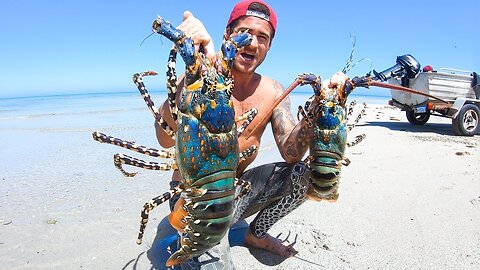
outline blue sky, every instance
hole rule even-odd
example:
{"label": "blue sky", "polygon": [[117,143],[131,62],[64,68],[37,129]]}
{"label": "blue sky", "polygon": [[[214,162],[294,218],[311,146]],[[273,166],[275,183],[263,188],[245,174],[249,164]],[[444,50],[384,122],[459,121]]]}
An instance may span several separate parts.
{"label": "blue sky", "polygon": [[[142,40],[151,33],[151,25],[157,14],[177,25],[181,22],[183,10],[189,10],[203,22],[211,34],[218,49],[229,13],[236,1],[168,1],[164,0],[150,1],[35,1],[18,0],[4,2],[0,11],[0,97],[32,96],[54,94],[93,92],[119,92],[136,91],[131,79],[133,73],[145,70],[155,70],[161,73],[159,77],[148,81],[149,90],[161,90],[165,88],[164,71],[171,43],[157,35],[152,36],[139,46]],[[394,65],[397,56],[410,53],[423,65],[431,64],[436,69],[443,67],[480,72],[480,56],[478,49],[480,42],[478,15],[480,8],[478,0],[438,1],[309,1],[301,0],[291,1],[269,0],[270,5],[276,10],[279,19],[277,33],[267,59],[258,71],[277,80],[286,88],[300,72],[313,72],[326,78],[343,68],[352,48],[350,34],[356,35],[355,60],[367,58],[372,61],[363,61],[349,72],[349,76],[363,75],[371,69],[382,70]]]}

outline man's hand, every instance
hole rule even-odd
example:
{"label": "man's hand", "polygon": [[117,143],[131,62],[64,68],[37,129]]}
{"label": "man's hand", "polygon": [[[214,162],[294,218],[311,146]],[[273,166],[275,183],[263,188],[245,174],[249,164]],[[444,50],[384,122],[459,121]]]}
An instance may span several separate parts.
{"label": "man's hand", "polygon": [[210,59],[215,59],[215,51],[213,43],[211,37],[201,21],[195,17],[193,15],[190,11],[185,11],[183,15],[183,21],[177,28],[181,30],[185,33],[187,37],[189,37],[193,39],[195,46],[197,52],[201,44],[204,49],[205,55]]}

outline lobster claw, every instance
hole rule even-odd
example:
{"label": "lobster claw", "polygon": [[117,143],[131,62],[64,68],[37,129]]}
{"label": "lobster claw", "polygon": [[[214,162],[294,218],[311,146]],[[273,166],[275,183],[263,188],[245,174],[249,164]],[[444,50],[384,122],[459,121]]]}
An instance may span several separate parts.
{"label": "lobster claw", "polygon": [[371,77],[369,76],[364,76],[360,77],[356,76],[350,80],[347,80],[345,84],[344,91],[344,95],[347,96],[352,92],[355,87],[362,87],[369,88],[371,80]]}
{"label": "lobster claw", "polygon": [[159,16],[158,16],[156,20],[153,22],[152,26],[152,30],[155,32],[164,36],[170,40],[175,43],[180,40],[186,37],[184,33],[184,32],[173,27],[169,21],[165,21],[164,19]]}
{"label": "lobster claw", "polygon": [[362,76],[360,77],[356,76],[351,80],[355,87],[363,87],[368,88],[370,85],[372,78],[371,76]]}
{"label": "lobster claw", "polygon": [[221,61],[222,61],[221,65],[223,72],[230,72],[230,70],[233,66],[236,54],[240,48],[245,47],[250,45],[252,41],[252,35],[249,34],[248,31],[242,31],[235,35],[231,35],[229,39],[225,40],[221,47],[222,57]]}
{"label": "lobster claw", "polygon": [[320,76],[316,76],[315,74],[311,73],[303,73],[298,76],[296,81],[297,81],[299,85],[303,86],[308,84],[312,86],[313,89],[316,96],[318,96],[320,95],[321,87],[321,80]]}

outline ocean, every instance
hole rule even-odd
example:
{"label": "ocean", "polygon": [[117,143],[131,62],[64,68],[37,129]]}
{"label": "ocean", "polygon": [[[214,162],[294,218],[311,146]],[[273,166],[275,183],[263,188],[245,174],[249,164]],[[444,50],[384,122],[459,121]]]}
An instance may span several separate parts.
{"label": "ocean", "polygon": [[[91,128],[96,128],[101,127],[100,122],[109,123],[136,123],[139,121],[145,121],[152,122],[152,117],[143,100],[138,92],[114,92],[110,93],[94,93],[51,95],[13,98],[0,98],[0,129],[49,128],[74,128],[85,127],[89,124]],[[368,104],[386,104],[391,96],[369,95],[359,95],[352,93],[349,97],[349,101],[355,100],[359,103],[365,102]],[[298,105],[302,105],[313,93],[304,91],[290,93],[292,112],[296,116]],[[151,92],[152,98],[158,107],[166,98],[166,92],[162,91]],[[145,119],[138,118],[145,114]]]}
{"label": "ocean", "polygon": [[[143,99],[138,92],[104,93],[72,94],[13,98],[0,98],[0,148],[3,152],[0,156],[0,170],[5,176],[12,174],[29,175],[31,171],[43,171],[47,168],[53,168],[54,173],[70,177],[71,167],[62,164],[73,164],[79,167],[92,168],[89,160],[102,161],[110,160],[110,154],[121,150],[114,146],[103,146],[92,140],[92,132],[97,131],[154,148],[159,147],[155,134],[154,120]],[[306,91],[302,92],[298,91],[290,94],[292,113],[296,119],[298,106],[303,104],[313,93]],[[386,104],[389,97],[377,96],[364,96],[351,94],[349,100],[356,99],[357,103]],[[274,145],[271,129],[267,128],[262,145],[262,149],[270,149]],[[166,92],[150,92],[157,107],[167,98]],[[47,179],[50,172],[45,171]],[[110,163],[104,167],[110,168]]]}

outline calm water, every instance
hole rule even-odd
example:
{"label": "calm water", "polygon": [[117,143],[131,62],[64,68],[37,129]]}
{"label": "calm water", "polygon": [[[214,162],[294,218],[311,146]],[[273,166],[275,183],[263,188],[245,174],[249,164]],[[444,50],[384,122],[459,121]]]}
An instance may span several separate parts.
{"label": "calm water", "polygon": [[[138,111],[145,111],[149,113],[141,97],[138,93],[108,93],[74,94],[12,98],[0,98],[0,124],[2,128],[6,128],[6,120],[39,119],[38,120],[52,116],[74,118],[79,116],[92,115],[96,114],[101,115],[106,115],[114,113],[126,114]],[[360,95],[351,94],[349,99],[372,104],[386,104],[390,96]],[[304,103],[312,94],[311,92],[297,92],[290,95],[292,105],[292,109],[296,115],[296,108]],[[158,107],[166,98],[166,92],[152,92],[152,97]]]}
{"label": "calm water", "polygon": [[[62,129],[96,128],[103,127],[106,123],[109,127],[119,123],[135,123],[139,121],[144,117],[146,121],[152,119],[141,97],[138,93],[111,93],[107,94],[87,94],[46,96],[1,99],[0,100],[0,129],[29,129],[42,128],[51,129],[55,128]],[[159,102],[165,100],[167,94],[159,93],[153,97]]]}
{"label": "calm water", "polygon": [[[107,151],[120,151],[115,147],[102,146],[93,141],[91,134],[97,130],[123,139],[134,140],[141,144],[152,147],[159,147],[154,134],[154,121],[141,96],[137,93],[85,94],[29,97],[0,99],[0,147],[2,151],[0,158],[0,171],[29,175],[31,171],[40,171],[50,168],[60,160],[57,167],[51,170],[58,174],[63,172],[66,176],[73,166],[88,168],[94,166],[87,160],[107,160]],[[298,105],[302,105],[313,93],[305,91],[290,94],[292,113],[296,119]],[[356,99],[358,103],[365,102],[372,104],[386,104],[388,97],[368,96],[359,96],[351,95],[351,99]],[[262,149],[269,149],[273,144],[270,128],[266,128],[265,138],[262,142]],[[166,92],[152,92],[151,95],[157,106],[166,99]],[[63,164],[69,164],[66,168]]]}

